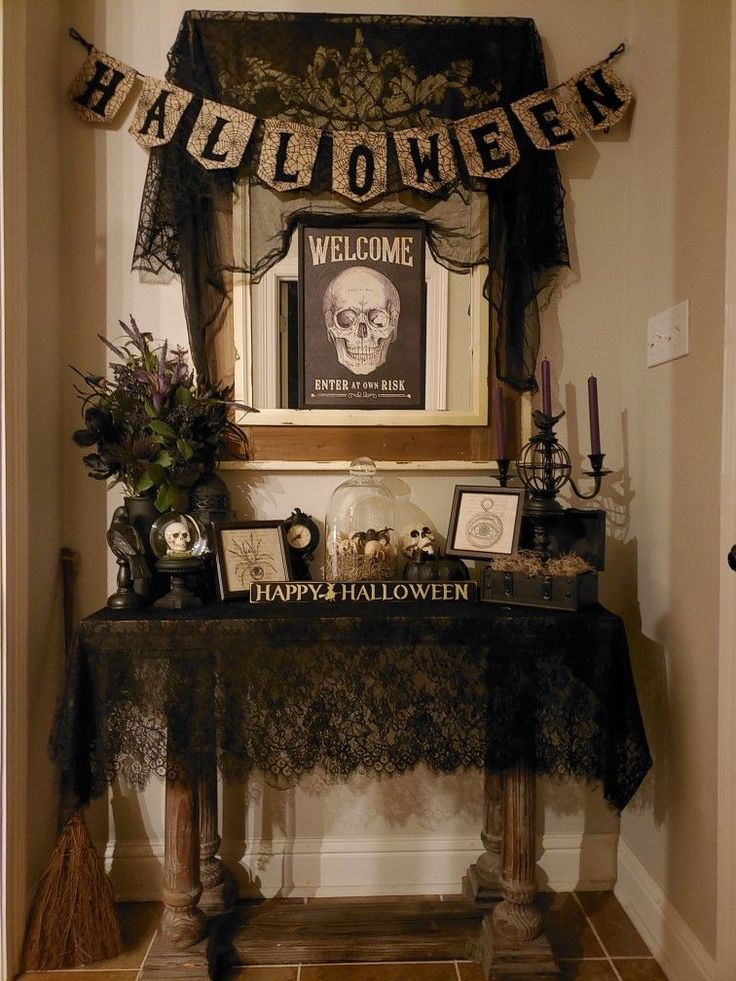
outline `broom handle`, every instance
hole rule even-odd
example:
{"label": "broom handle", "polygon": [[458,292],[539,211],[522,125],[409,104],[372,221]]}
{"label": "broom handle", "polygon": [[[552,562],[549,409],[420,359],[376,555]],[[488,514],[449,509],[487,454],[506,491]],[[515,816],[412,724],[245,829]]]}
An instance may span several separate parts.
{"label": "broom handle", "polygon": [[[62,580],[63,613],[64,627],[64,649],[65,665],[67,665],[72,653],[74,638],[74,581],[75,553],[69,547],[62,547],[60,553]],[[75,818],[65,811],[60,800],[57,815],[57,833],[61,833],[70,817]]]}
{"label": "broom handle", "polygon": [[74,630],[74,553],[70,548],[64,547],[61,551],[61,557],[63,596],[64,641],[65,661],[69,658],[71,654]]}

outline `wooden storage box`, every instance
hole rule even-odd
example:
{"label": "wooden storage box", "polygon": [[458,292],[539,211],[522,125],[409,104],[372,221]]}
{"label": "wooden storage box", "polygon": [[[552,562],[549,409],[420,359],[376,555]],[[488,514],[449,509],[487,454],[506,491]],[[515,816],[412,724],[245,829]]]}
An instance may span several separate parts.
{"label": "wooden storage box", "polygon": [[589,572],[567,577],[563,576],[533,578],[522,572],[507,572],[493,570],[489,564],[482,574],[480,598],[482,601],[576,611],[597,603],[598,595],[598,573]]}

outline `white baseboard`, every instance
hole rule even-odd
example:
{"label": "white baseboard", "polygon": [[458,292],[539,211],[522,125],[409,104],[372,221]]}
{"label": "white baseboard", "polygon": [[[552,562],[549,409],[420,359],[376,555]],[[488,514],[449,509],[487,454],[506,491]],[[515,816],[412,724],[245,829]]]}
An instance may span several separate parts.
{"label": "white baseboard", "polygon": [[[219,854],[238,882],[241,895],[324,897],[380,895],[443,895],[459,893],[463,874],[481,855],[482,847],[477,835],[440,836],[435,835],[349,838],[300,838],[248,844],[232,839],[224,841]],[[615,881],[617,835],[550,834],[537,839],[539,889],[553,891],[612,889]],[[103,851],[117,897],[123,901],[146,901],[160,898],[163,863],[163,840],[110,843]]]}
{"label": "white baseboard", "polygon": [[618,833],[590,834],[568,834],[556,833],[543,835],[537,842],[537,884],[540,889],[553,892],[586,891],[605,891],[613,889],[616,877]]}
{"label": "white baseboard", "polygon": [[619,840],[618,851],[618,877],[614,892],[617,898],[670,981],[716,981],[716,965],[714,957],[710,955],[649,873],[626,843]]}

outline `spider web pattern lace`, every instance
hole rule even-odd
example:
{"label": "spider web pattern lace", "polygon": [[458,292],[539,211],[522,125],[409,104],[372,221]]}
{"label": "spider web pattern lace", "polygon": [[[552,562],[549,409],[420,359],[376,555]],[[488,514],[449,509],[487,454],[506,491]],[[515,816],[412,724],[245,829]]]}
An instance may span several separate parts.
{"label": "spider web pattern lace", "polygon": [[[280,117],[319,128],[396,130],[426,125],[430,119],[450,121],[504,105],[548,85],[540,39],[532,20],[520,18],[474,18],[191,11],[185,14],[169,57],[168,81],[196,94],[171,142],[151,152],[142,202],[132,267],[157,275],[166,270],[182,275],[192,353],[199,372],[206,373],[205,336],[227,300],[227,272],[240,271],[259,276],[285,255],[299,214],[320,212],[320,199],[331,192],[331,140],[328,132],[321,141],[310,188],[289,193],[285,216],[277,209],[252,217],[247,256],[217,236],[217,217],[232,199],[235,182],[243,179],[260,188],[257,166],[265,119]],[[390,147],[385,202],[410,202],[414,219],[424,220],[434,257],[453,270],[486,263],[490,272],[488,294],[498,322],[497,375],[520,389],[535,389],[534,370],[539,341],[537,294],[547,286],[554,268],[569,264],[563,212],[563,191],[554,154],[536,151],[512,113],[509,119],[522,152],[519,163],[500,180],[479,182],[461,171],[455,184],[434,197],[403,187],[396,153]],[[259,120],[239,171],[204,170],[185,149],[204,97],[254,114]],[[468,215],[467,196],[473,192],[488,197],[489,215],[482,248],[478,249]],[[364,203],[343,201],[344,217],[370,218]],[[429,205],[438,199],[447,202],[451,214],[432,214]]]}
{"label": "spider web pattern lace", "polygon": [[233,780],[259,770],[278,786],[289,786],[318,767],[333,781],[359,773],[386,775],[405,773],[422,762],[438,774],[483,765],[500,772],[521,762],[537,773],[599,781],[612,807],[623,808],[651,765],[621,621],[601,608],[575,615],[470,606],[462,610],[381,612],[349,609],[339,615],[305,605],[285,611],[234,604],[170,616],[150,611],[134,617],[104,611],[82,622],[51,739],[52,754],[61,772],[62,801],[72,810],[105,791],[107,781],[119,774],[139,789],[152,776],[176,776],[182,766],[192,778],[203,777],[216,754],[222,775]]}

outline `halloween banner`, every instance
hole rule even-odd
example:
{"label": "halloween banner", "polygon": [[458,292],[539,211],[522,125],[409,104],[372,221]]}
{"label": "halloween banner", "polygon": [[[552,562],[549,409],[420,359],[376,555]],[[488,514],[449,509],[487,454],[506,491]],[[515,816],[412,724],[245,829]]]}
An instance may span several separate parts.
{"label": "halloween banner", "polygon": [[446,127],[439,126],[433,130],[409,129],[393,132],[392,137],[395,145],[403,182],[407,186],[431,193],[441,190],[446,184],[454,182],[457,176],[457,171],[449,133]]}
{"label": "halloween banner", "polygon": [[524,127],[537,149],[546,150],[557,150],[570,148],[575,141],[581,129],[579,122],[567,105],[553,89],[533,94],[513,103],[511,108]]}
{"label": "halloween banner", "polygon": [[69,97],[75,110],[84,121],[95,123],[108,122],[114,119],[129,95],[138,72],[110,56],[91,48],[89,55],[70,87]]}
{"label": "halloween banner", "polygon": [[520,160],[520,153],[507,115],[503,108],[491,110],[457,121],[454,126],[456,138],[463,154],[466,167],[471,176],[486,178],[500,178]]}
{"label": "halloween banner", "polygon": [[203,104],[187,144],[188,152],[207,169],[217,169],[238,168],[251,136],[256,119],[252,114],[208,100],[203,100]]}
{"label": "halloween banner", "polygon": [[264,123],[264,129],[257,174],[261,180],[278,191],[292,190],[309,186],[322,134],[322,130],[291,122],[287,124],[277,119],[267,119]]}
{"label": "halloween banner", "polygon": [[171,139],[185,110],[194,96],[175,86],[164,83],[150,77],[145,79],[142,92],[137,105],[134,119],[129,131],[141,146],[148,149],[168,143]]}
{"label": "halloween banner", "polygon": [[[530,94],[508,106],[501,106],[467,117],[452,120],[428,119],[422,127],[392,131],[314,127],[279,118],[259,119],[246,111],[201,98],[187,144],[188,153],[206,169],[234,169],[240,166],[255,130],[260,134],[259,160],[252,165],[260,180],[280,192],[309,186],[322,137],[332,140],[332,188],[335,193],[361,204],[380,196],[386,191],[389,147],[393,147],[403,184],[432,196],[457,181],[461,171],[480,179],[500,179],[520,161],[523,150],[512,122],[514,116],[536,149],[547,151],[570,149],[583,131],[605,130],[621,121],[634,97],[609,64],[625,50],[622,43],[604,59],[552,88]],[[80,118],[91,123],[105,123],[116,118],[140,73],[85,41],[73,28],[69,34],[85,46],[89,54],[69,90],[69,97]],[[129,133],[147,150],[172,140],[195,94],[161,80],[145,76]]]}

